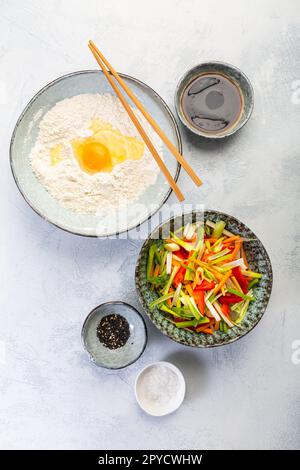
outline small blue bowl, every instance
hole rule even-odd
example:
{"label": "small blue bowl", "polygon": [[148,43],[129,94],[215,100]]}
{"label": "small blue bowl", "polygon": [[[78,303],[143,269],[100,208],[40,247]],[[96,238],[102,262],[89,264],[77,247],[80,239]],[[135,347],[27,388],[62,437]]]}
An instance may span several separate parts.
{"label": "small blue bowl", "polygon": [[[88,353],[92,361],[98,366],[110,369],[119,369],[124,368],[135,362],[141,356],[145,349],[147,341],[147,331],[144,319],[141,315],[135,308],[128,304],[120,301],[113,301],[99,305],[90,312],[85,321],[83,326],[81,335],[84,348]],[[110,314],[115,314],[123,316],[129,322],[130,333],[130,337],[124,346],[117,349],[110,349],[104,346],[99,340],[97,336],[97,327],[101,319]]]}

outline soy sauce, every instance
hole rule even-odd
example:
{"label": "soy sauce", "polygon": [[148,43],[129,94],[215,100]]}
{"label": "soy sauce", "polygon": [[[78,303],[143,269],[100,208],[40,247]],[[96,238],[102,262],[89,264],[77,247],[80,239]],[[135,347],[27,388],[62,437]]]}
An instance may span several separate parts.
{"label": "soy sauce", "polygon": [[206,133],[220,133],[232,126],[236,123],[240,116],[242,108],[242,97],[238,87],[229,79],[221,74],[207,73],[198,77],[189,84],[183,93],[182,102],[182,109],[187,120],[196,128]]}

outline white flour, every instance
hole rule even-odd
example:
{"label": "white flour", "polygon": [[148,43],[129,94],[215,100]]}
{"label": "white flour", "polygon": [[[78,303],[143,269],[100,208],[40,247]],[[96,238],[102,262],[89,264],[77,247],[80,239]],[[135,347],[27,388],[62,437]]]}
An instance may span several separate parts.
{"label": "white flour", "polygon": [[[144,154],[140,160],[127,160],[115,166],[110,173],[100,172],[92,175],[83,171],[74,156],[71,141],[78,138],[90,135],[88,129],[92,119],[100,119],[110,123],[115,129],[128,136],[141,138],[118,99],[110,94],[103,95],[97,94],[82,94],[59,102],[45,114],[39,125],[39,132],[37,140],[30,157],[33,170],[38,178],[51,195],[65,207],[73,211],[84,213],[105,213],[118,207],[136,201],[147,187],[155,183],[159,170],[157,165],[146,146]],[[135,108],[135,113],[161,156],[160,150],[161,146],[159,138],[140,113]],[[59,144],[62,145],[62,159],[57,165],[51,165],[50,149]]]}

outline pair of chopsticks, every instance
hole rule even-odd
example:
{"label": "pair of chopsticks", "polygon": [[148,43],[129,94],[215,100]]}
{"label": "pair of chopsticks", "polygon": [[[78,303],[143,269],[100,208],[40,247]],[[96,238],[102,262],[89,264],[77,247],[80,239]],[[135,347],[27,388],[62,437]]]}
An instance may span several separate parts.
{"label": "pair of chopsticks", "polygon": [[177,160],[190,176],[197,186],[201,186],[202,182],[191,167],[168,138],[156,122],[143,106],[127,85],[91,40],[88,45],[96,60],[106,77],[111,86],[120,100],[125,109],[149,150],[152,154],[157,163],[180,202],[183,201],[184,197],[166,166],[151,141],[135,114],[118,87],[112,77],[113,76],[125,92],[136,106]]}

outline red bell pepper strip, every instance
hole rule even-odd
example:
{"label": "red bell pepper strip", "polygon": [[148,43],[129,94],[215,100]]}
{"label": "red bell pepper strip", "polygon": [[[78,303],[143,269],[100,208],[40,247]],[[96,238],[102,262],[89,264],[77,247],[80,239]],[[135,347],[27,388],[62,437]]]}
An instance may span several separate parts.
{"label": "red bell pepper strip", "polygon": [[248,291],[248,280],[241,272],[240,267],[234,267],[232,271],[244,294],[246,294]]}
{"label": "red bell pepper strip", "polygon": [[200,285],[195,287],[194,291],[205,291],[213,289],[215,287],[215,283],[214,281],[208,282],[207,280],[203,280]]}
{"label": "red bell pepper strip", "polygon": [[187,269],[181,266],[175,276],[173,282],[174,287],[177,288],[178,285],[182,282],[183,282],[186,270]]}
{"label": "red bell pepper strip", "polygon": [[233,295],[228,295],[219,297],[218,301],[223,305],[228,305],[238,303],[242,301],[241,297],[239,297],[235,295],[231,294]]}
{"label": "red bell pepper strip", "polygon": [[226,304],[222,304],[221,307],[222,311],[225,316],[229,318],[230,316],[230,309],[229,305]]}
{"label": "red bell pepper strip", "polygon": [[200,290],[196,291],[194,289],[194,298],[201,314],[204,315],[205,311],[205,295],[204,290]]}
{"label": "red bell pepper strip", "polygon": [[174,254],[183,260],[187,259],[189,256],[189,252],[187,251],[182,247],[180,247],[180,250],[176,251]]}

